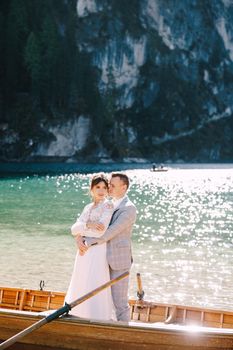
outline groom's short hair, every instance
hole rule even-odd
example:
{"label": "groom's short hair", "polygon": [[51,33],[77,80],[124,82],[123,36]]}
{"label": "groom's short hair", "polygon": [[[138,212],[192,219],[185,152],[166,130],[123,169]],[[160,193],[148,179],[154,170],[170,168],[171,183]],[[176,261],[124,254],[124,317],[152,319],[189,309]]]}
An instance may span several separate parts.
{"label": "groom's short hair", "polygon": [[126,185],[127,189],[129,188],[129,179],[127,175],[122,173],[112,173],[111,177],[113,178],[114,177],[119,177],[122,182]]}

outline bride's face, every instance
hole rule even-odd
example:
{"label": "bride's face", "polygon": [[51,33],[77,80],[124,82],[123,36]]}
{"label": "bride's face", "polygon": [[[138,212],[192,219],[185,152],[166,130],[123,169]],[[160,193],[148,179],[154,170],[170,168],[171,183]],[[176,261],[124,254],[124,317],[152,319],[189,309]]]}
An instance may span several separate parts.
{"label": "bride's face", "polygon": [[96,202],[103,200],[107,197],[108,193],[108,189],[105,183],[105,182],[102,181],[100,182],[94,186],[93,187],[91,190],[91,193],[94,201],[98,201]]}

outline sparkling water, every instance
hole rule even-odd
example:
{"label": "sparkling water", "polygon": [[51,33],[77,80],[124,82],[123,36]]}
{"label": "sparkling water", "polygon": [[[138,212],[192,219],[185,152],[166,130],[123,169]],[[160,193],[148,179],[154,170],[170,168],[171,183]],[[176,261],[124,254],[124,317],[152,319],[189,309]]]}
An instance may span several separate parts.
{"label": "sparkling water", "polygon": [[[133,247],[134,263],[131,271],[130,284],[130,297],[136,297],[136,272],[141,273],[145,299],[161,302],[211,307],[233,310],[233,297],[232,293],[233,277],[233,165],[222,166],[172,166],[167,172],[152,172],[148,169],[129,169],[125,171],[129,176],[131,181],[129,196],[136,206],[138,215],[133,234]],[[70,227],[84,206],[90,201],[89,184],[92,174],[73,173],[62,175],[3,177],[0,182],[0,285],[27,288],[38,289],[40,280],[44,280],[46,290],[66,291],[71,276],[76,250],[75,244],[70,232]],[[102,171],[109,171],[103,165]]]}

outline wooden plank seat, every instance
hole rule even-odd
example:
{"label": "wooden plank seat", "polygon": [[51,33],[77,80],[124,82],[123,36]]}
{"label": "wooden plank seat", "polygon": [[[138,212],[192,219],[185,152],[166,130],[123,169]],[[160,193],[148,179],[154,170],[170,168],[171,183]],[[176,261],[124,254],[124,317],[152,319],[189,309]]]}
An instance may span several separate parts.
{"label": "wooden plank seat", "polygon": [[153,323],[156,322],[165,322],[166,324],[173,323],[184,325],[201,326],[219,328],[233,328],[233,312],[228,311],[214,310],[195,307],[189,306],[158,304],[153,302],[131,300],[129,301],[131,308],[131,319],[137,321]]}
{"label": "wooden plank seat", "polygon": [[32,290],[24,289],[8,288],[0,287],[0,307],[10,309],[30,311],[43,311],[47,310],[56,309],[62,306],[64,301],[64,293],[59,292],[43,291]]}
{"label": "wooden plank seat", "polygon": [[24,297],[24,291],[23,289],[13,288],[0,288],[0,307],[2,308],[6,308],[18,310],[22,310],[23,307],[22,302],[22,301]]}
{"label": "wooden plank seat", "polygon": [[64,293],[62,293],[56,292],[56,293],[49,291],[42,291],[29,290],[26,294],[25,302],[24,303],[23,310],[30,311],[40,311],[51,310],[56,309],[62,306],[64,301]]}

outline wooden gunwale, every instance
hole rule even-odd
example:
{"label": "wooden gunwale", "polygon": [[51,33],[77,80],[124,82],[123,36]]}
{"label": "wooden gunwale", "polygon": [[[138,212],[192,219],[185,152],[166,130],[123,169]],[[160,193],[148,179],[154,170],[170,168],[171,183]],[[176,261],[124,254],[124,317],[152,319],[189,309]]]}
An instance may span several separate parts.
{"label": "wooden gunwale", "polygon": [[[109,350],[137,350],[141,349],[152,350],[199,350],[207,349],[212,350],[233,350],[233,311],[210,309],[188,306],[157,303],[150,301],[129,300],[131,311],[131,319],[130,323],[116,322],[100,322],[75,318],[71,316],[59,318],[21,339],[19,343],[12,346],[11,350],[72,350]],[[0,287],[0,340],[5,340],[31,325],[47,315],[50,311],[63,306],[65,293],[59,292]]]}
{"label": "wooden gunwale", "polygon": [[[156,345],[156,350],[163,350],[167,349],[176,350],[189,350],[193,349],[197,350],[206,349],[216,350],[221,349],[227,350],[233,348],[233,331],[228,329],[198,328],[193,330],[183,326],[174,325],[154,324],[134,322],[127,323],[119,322],[99,322],[92,320],[86,320],[69,317],[63,317],[43,327],[20,341],[25,344],[30,344],[43,347],[52,347],[58,349],[80,349],[84,350],[101,349],[123,350],[136,349],[141,349],[154,350]],[[43,317],[40,313],[2,309],[0,312],[0,339],[6,339],[23,329],[29,326]],[[21,344],[15,349],[20,349]]]}
{"label": "wooden gunwale", "polygon": [[[225,328],[233,328],[233,311],[220,310],[216,309],[211,309],[189,306],[165,304],[147,301],[129,300],[129,302],[131,309],[131,320],[139,322],[146,322],[151,323],[158,322],[177,323],[183,325],[195,325],[208,327]],[[2,287],[0,287],[0,309],[5,308],[15,310],[30,311],[34,311],[36,312],[56,309],[62,306],[64,302],[64,298],[65,294],[61,292],[45,291],[25,289]]]}

